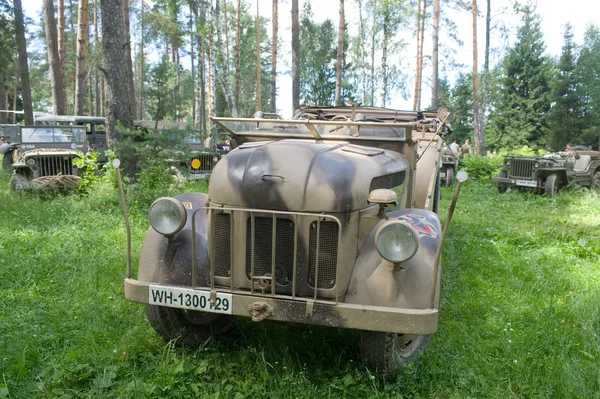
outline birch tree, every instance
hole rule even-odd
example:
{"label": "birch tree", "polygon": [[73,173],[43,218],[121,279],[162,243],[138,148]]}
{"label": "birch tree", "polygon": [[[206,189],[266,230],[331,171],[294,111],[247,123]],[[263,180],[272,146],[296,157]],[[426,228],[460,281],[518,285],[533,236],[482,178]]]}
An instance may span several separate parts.
{"label": "birch tree", "polygon": [[228,55],[227,56],[228,51],[226,50],[225,55],[223,48],[228,46],[228,43],[223,43],[222,36],[220,5],[220,0],[217,0],[215,4],[214,13],[216,33],[216,37],[215,56],[219,65],[219,71],[218,78],[226,99],[230,114],[233,117],[237,117],[238,115],[231,85]]}
{"label": "birch tree", "polygon": [[473,0],[472,5],[473,36],[473,122],[475,146],[475,153],[481,155],[485,155],[485,151],[484,138],[481,132],[479,124],[479,84],[477,58],[477,0]]}
{"label": "birch tree", "polygon": [[299,39],[300,35],[299,19],[298,0],[292,0],[292,24],[291,28],[292,36],[292,102],[293,112],[300,108],[300,71],[299,67],[300,57],[300,43]]}
{"label": "birch tree", "polygon": [[438,108],[439,86],[438,76],[439,66],[438,58],[439,42],[439,32],[440,10],[440,0],[434,0],[433,7],[433,25],[432,40],[433,44],[432,57],[432,91],[431,106],[434,110]]}
{"label": "birch tree", "polygon": [[261,73],[260,50],[260,26],[259,5],[259,1],[257,0],[256,5],[256,67],[256,112],[261,111]]}

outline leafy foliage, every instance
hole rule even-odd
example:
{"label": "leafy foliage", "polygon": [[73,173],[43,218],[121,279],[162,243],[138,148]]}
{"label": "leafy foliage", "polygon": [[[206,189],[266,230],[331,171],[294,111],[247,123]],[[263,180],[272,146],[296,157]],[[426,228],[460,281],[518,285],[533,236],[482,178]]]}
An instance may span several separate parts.
{"label": "leafy foliage", "polygon": [[73,160],[73,164],[82,172],[81,183],[78,188],[79,191],[85,192],[97,183],[100,179],[98,174],[99,170],[99,164],[97,160],[98,152],[88,152],[84,154],[82,151],[77,151],[78,157]]}
{"label": "leafy foliage", "polygon": [[464,170],[469,174],[469,179],[473,179],[483,181],[491,181],[491,177],[497,175],[502,165],[502,158],[497,156],[493,157],[484,157],[473,154],[464,154],[459,160],[459,168]]}

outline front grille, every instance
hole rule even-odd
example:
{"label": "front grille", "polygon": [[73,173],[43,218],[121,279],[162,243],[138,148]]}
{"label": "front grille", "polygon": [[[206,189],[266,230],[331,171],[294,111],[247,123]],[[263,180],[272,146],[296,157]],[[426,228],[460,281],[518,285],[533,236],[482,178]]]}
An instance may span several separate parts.
{"label": "front grille", "polygon": [[55,176],[59,174],[66,175],[73,175],[73,163],[72,165],[73,158],[68,156],[39,156],[35,158],[36,160],[36,164],[39,169],[39,177],[48,176]]}
{"label": "front grille", "polygon": [[510,162],[509,177],[514,178],[531,178],[533,175],[534,163],[536,162],[532,160],[511,160]]}
{"label": "front grille", "polygon": [[224,213],[217,213],[214,218],[214,235],[213,233],[215,257],[214,258],[214,270],[215,276],[222,277],[230,277],[231,271],[231,243],[230,239],[231,227],[231,218],[230,214]]}
{"label": "front grille", "polygon": [[[190,161],[190,169],[191,173],[206,173],[211,172],[216,164],[215,157],[219,158],[217,154],[208,153],[206,154],[199,154],[192,157]],[[194,165],[194,160],[198,160],[200,162],[199,167],[195,168],[191,165]]]}
{"label": "front grille", "polygon": [[[263,276],[272,274],[273,249],[272,240],[274,234],[276,239],[275,246],[275,281],[280,285],[285,286],[291,282],[293,271],[294,255],[293,251],[294,245],[294,224],[291,220],[280,218],[275,218],[275,232],[273,232],[273,218],[269,217],[254,217],[254,277]],[[252,259],[252,218],[248,218],[247,222],[246,237],[246,261],[245,265],[247,278],[251,279]]]}
{"label": "front grille", "polygon": [[[339,228],[337,223],[333,222],[322,221],[321,223],[313,222],[310,226],[309,249],[308,280],[309,285],[314,288],[315,286],[315,275],[317,275],[317,288],[331,289],[335,286],[336,278],[336,271],[338,248],[338,238]],[[318,274],[317,271],[317,252],[318,254]],[[317,229],[319,230],[319,236],[317,241]],[[317,243],[318,241],[318,251],[317,248]]]}
{"label": "front grille", "polygon": [[398,172],[373,178],[370,184],[369,192],[370,192],[376,189],[380,189],[385,188],[389,189],[392,188],[397,187],[403,184],[405,177],[405,171],[400,171],[402,172]]}

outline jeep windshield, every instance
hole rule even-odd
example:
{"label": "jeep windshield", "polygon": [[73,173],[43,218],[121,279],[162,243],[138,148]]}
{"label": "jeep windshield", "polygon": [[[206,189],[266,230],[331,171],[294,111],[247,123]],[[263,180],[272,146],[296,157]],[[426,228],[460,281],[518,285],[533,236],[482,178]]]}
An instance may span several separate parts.
{"label": "jeep windshield", "polygon": [[356,138],[380,139],[394,141],[406,141],[410,125],[403,123],[392,123],[364,121],[357,122],[349,119],[331,120],[327,121],[321,120],[284,120],[262,119],[222,118],[211,119],[232,135],[265,136],[280,136],[302,138],[329,139],[341,139],[345,140]]}
{"label": "jeep windshield", "polygon": [[56,127],[40,126],[36,126],[34,127],[23,127],[21,131],[21,138],[23,143],[83,143],[86,139],[86,132],[84,127],[74,127],[60,126]]}

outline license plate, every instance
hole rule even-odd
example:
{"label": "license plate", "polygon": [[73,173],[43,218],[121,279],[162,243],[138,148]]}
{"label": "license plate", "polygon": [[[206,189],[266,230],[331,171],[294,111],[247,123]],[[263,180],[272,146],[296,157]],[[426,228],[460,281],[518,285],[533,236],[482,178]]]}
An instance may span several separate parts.
{"label": "license plate", "polygon": [[189,179],[193,180],[200,179],[205,179],[206,177],[206,173],[198,173],[196,174],[191,174],[189,175]]}
{"label": "license plate", "polygon": [[217,313],[232,314],[232,294],[217,292],[214,305],[210,301],[210,291],[202,290],[195,290],[183,288],[155,286],[149,285],[149,304],[178,308],[194,310]]}
{"label": "license plate", "polygon": [[531,187],[537,187],[537,181],[533,180],[516,180],[516,185],[520,186]]}

